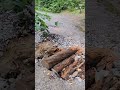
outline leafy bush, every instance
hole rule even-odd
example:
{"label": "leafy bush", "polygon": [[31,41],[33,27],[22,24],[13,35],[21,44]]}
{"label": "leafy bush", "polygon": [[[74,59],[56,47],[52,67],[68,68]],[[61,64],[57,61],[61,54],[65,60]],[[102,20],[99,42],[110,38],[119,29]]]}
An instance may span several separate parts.
{"label": "leafy bush", "polygon": [[61,12],[62,10],[66,10],[66,9],[70,10],[74,11],[72,10],[77,10],[75,9],[82,11],[80,10],[85,8],[85,0],[36,0],[36,4],[38,5],[40,10],[49,11],[57,13]]}
{"label": "leafy bush", "polygon": [[42,31],[43,37],[47,37],[49,33],[47,24],[45,22],[46,18],[48,20],[50,20],[50,16],[49,16],[45,14],[41,14],[39,11],[38,13],[36,9],[35,14],[35,31],[40,31],[41,33]]}
{"label": "leafy bush", "polygon": [[45,14],[43,14],[40,12],[39,11],[40,5],[39,7],[40,3],[40,0],[35,0],[35,31],[39,31],[42,32],[43,36],[46,37],[47,37],[49,33],[47,24],[45,22],[46,18],[48,20],[50,20],[50,16],[49,16]]}

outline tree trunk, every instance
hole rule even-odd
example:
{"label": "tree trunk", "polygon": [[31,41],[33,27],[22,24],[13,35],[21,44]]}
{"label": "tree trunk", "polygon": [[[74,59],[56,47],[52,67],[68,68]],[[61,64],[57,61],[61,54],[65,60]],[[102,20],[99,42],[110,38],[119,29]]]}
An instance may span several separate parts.
{"label": "tree trunk", "polygon": [[52,69],[51,68],[65,59],[69,57],[77,52],[77,47],[76,49],[70,48],[70,49],[59,51],[61,52],[58,52],[51,56],[42,60],[42,65],[48,69]]}
{"label": "tree trunk", "polygon": [[64,60],[60,63],[54,66],[53,69],[57,72],[59,72],[63,70],[63,67],[64,69],[67,65],[68,66],[74,62],[75,55],[73,55],[68,58]]}

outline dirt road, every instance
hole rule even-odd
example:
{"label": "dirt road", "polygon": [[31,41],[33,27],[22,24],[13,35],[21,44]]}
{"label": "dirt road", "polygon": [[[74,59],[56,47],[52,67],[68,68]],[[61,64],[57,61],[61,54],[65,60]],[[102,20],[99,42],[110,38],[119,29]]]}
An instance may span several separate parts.
{"label": "dirt road", "polygon": [[[49,26],[49,29],[50,33],[57,35],[54,37],[56,38],[52,38],[53,40],[54,41],[64,47],[74,45],[78,45],[84,47],[85,43],[85,20],[84,22],[85,18],[85,15],[83,14],[78,14],[67,12],[63,12],[59,14],[47,13],[51,18],[51,20],[50,21],[46,21],[48,26]],[[39,41],[39,37],[36,33],[36,42],[39,42],[40,40]],[[58,25],[56,27],[55,23],[56,21]]]}

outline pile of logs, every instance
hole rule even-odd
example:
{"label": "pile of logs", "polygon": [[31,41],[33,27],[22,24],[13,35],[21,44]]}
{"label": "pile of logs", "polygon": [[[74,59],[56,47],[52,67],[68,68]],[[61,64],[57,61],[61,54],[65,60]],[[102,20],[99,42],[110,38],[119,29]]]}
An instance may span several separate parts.
{"label": "pile of logs", "polygon": [[[38,51],[45,51],[45,53],[43,53],[45,57],[42,57],[42,62],[41,62],[43,66],[50,70],[54,71],[60,77],[65,80],[68,80],[72,78],[78,77],[84,80],[85,79],[86,83],[85,81],[86,86],[86,90],[119,90],[120,86],[120,75],[118,75],[119,71],[116,73],[114,73],[117,69],[119,70],[119,68],[114,68],[116,67],[120,67],[120,60],[111,50],[102,48],[86,48],[86,52],[85,54],[84,48],[78,47],[77,46],[68,48],[69,49],[61,49],[55,46],[55,47],[49,44],[43,43],[43,45],[40,45],[38,49],[37,47],[36,53],[37,57],[41,57],[43,55],[38,55],[41,53]],[[114,63],[117,62],[117,64],[115,67]],[[42,47],[45,46],[44,48]],[[114,72],[112,71],[115,70]],[[86,75],[85,73],[86,71]]]}
{"label": "pile of logs", "polygon": [[80,77],[81,79],[85,79],[85,66],[84,53],[84,49],[79,47],[71,47],[67,49],[56,49],[59,51],[54,52],[54,54],[48,57],[42,59],[42,65],[47,68],[47,69],[52,70],[63,79],[66,80],[70,79],[71,78]]}

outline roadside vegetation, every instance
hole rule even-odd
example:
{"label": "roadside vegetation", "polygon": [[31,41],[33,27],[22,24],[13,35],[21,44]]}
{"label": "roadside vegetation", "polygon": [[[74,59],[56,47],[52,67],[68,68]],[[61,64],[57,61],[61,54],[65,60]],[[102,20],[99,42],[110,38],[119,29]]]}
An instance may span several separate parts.
{"label": "roadside vegetation", "polygon": [[79,13],[82,13],[85,9],[85,0],[35,0],[35,30],[37,31],[41,31],[45,37],[46,36],[49,34],[47,23],[46,25],[45,20],[47,20],[45,19],[50,20],[50,17],[47,15],[43,14],[37,11],[41,11],[55,13],[59,13],[65,10],[72,11],[70,12],[75,11],[79,11]]}

